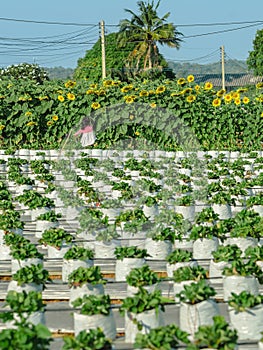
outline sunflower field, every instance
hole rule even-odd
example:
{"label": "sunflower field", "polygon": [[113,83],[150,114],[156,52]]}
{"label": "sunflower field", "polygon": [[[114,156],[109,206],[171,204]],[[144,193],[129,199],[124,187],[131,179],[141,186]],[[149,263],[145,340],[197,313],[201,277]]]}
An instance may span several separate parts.
{"label": "sunflower field", "polygon": [[105,80],[98,84],[87,81],[45,81],[41,84],[26,79],[16,80],[1,78],[0,83],[0,148],[4,149],[8,148],[55,149],[59,148],[71,130],[79,124],[84,117],[88,116],[96,128],[97,138],[96,143],[92,146],[104,149],[110,147],[123,138],[138,139],[146,139],[164,150],[179,150],[179,144],[171,137],[179,123],[189,129],[195,136],[202,150],[221,149],[219,150],[262,149],[263,141],[263,83],[258,84],[252,88],[239,88],[232,91],[216,90],[209,81],[197,85],[194,75],[175,80],[135,81],[131,83],[109,80]]}

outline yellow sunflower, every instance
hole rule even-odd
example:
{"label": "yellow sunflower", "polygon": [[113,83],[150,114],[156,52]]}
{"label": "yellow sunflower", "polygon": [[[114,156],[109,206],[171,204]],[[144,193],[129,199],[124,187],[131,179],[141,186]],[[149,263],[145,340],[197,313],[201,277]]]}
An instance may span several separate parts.
{"label": "yellow sunflower", "polygon": [[86,92],[87,96],[88,95],[94,94],[94,90],[90,89],[89,88]]}
{"label": "yellow sunflower", "polygon": [[195,87],[194,87],[196,91],[199,91],[200,89],[200,85],[195,85]]}
{"label": "yellow sunflower", "polygon": [[255,100],[261,102],[262,104],[263,100],[263,95],[256,97]]}
{"label": "yellow sunflower", "polygon": [[74,99],[75,101],[75,97],[76,98],[74,94],[70,93],[68,93],[67,96],[68,99],[73,101]]}
{"label": "yellow sunflower", "polygon": [[25,116],[31,116],[32,114],[32,112],[28,111],[26,113],[25,111]]}
{"label": "yellow sunflower", "polygon": [[240,88],[236,91],[239,93],[243,93],[248,91],[248,89],[246,88]]}
{"label": "yellow sunflower", "polygon": [[225,102],[226,103],[230,103],[232,99],[232,98],[231,94],[227,94],[223,97]]}
{"label": "yellow sunflower", "polygon": [[188,75],[187,78],[187,80],[189,83],[194,82],[194,76],[192,75]]}
{"label": "yellow sunflower", "polygon": [[101,107],[100,103],[96,102],[94,102],[91,104],[91,108],[95,110],[99,109]]}
{"label": "yellow sunflower", "polygon": [[221,104],[221,100],[219,98],[215,98],[212,103],[213,106],[215,107],[219,107]]}
{"label": "yellow sunflower", "polygon": [[149,95],[148,91],[144,90],[141,90],[139,95],[141,96],[139,97],[144,97]]}
{"label": "yellow sunflower", "polygon": [[235,92],[232,92],[232,98],[235,99],[240,99],[240,95],[237,91],[233,91]]}
{"label": "yellow sunflower", "polygon": [[260,82],[256,84],[256,88],[259,89],[263,88],[263,82]]}
{"label": "yellow sunflower", "polygon": [[240,105],[241,101],[240,98],[235,98],[234,101],[235,105]]}
{"label": "yellow sunflower", "polygon": [[184,93],[186,93],[184,94],[192,92],[193,89],[189,87],[189,88],[184,89]]}
{"label": "yellow sunflower", "polygon": [[48,96],[44,95],[46,96],[40,96],[39,99],[40,101],[48,99]]}
{"label": "yellow sunflower", "polygon": [[56,115],[53,115],[52,118],[55,122],[56,121],[60,118]]}
{"label": "yellow sunflower", "polygon": [[129,85],[127,85],[121,88],[121,92],[124,93],[126,93],[133,88],[133,85],[131,84]]}
{"label": "yellow sunflower", "polygon": [[59,95],[58,98],[59,101],[62,102],[64,101],[64,97],[61,95]]}
{"label": "yellow sunflower", "polygon": [[107,87],[113,85],[113,81],[111,80],[104,80],[103,82],[103,86]]}
{"label": "yellow sunflower", "polygon": [[180,92],[181,93],[177,92],[172,92],[170,95],[171,97],[178,96],[182,93]]}
{"label": "yellow sunflower", "polygon": [[47,126],[51,126],[53,123],[53,121],[48,121],[47,124]]}
{"label": "yellow sunflower", "polygon": [[128,104],[130,104],[134,102],[134,97],[132,96],[126,96],[125,98],[125,102]]}
{"label": "yellow sunflower", "polygon": [[156,92],[155,90],[156,94],[160,94],[164,92],[165,92],[166,88],[166,87],[162,85],[162,86],[157,87]]}
{"label": "yellow sunflower", "polygon": [[152,108],[156,108],[157,107],[156,103],[151,103],[150,106]]}
{"label": "yellow sunflower", "polygon": [[136,131],[134,134],[137,136],[141,135],[140,134],[140,132]]}
{"label": "yellow sunflower", "polygon": [[217,97],[222,97],[225,93],[226,91],[223,89],[219,90],[217,93]]}
{"label": "yellow sunflower", "polygon": [[6,126],[1,124],[0,126],[0,130],[3,130],[5,127]]}
{"label": "yellow sunflower", "polygon": [[77,82],[69,80],[64,84],[66,88],[71,88],[75,87],[76,83]]}
{"label": "yellow sunflower", "polygon": [[177,80],[177,84],[179,85],[183,85],[186,84],[186,80],[183,78],[181,78]]}
{"label": "yellow sunflower", "polygon": [[250,99],[246,96],[243,97],[243,102],[244,104],[248,104],[250,101]]}
{"label": "yellow sunflower", "polygon": [[103,89],[99,89],[101,90],[96,90],[95,93],[99,96],[101,96],[106,95],[106,91]]}
{"label": "yellow sunflower", "polygon": [[90,89],[96,89],[97,88],[97,84],[91,84],[89,85]]}
{"label": "yellow sunflower", "polygon": [[29,126],[33,126],[38,124],[37,123],[32,121],[29,122],[25,125]]}
{"label": "yellow sunflower", "polygon": [[190,103],[194,102],[196,100],[196,96],[194,95],[190,95],[186,97],[186,101]]}
{"label": "yellow sunflower", "polygon": [[213,88],[213,84],[210,82],[206,82],[204,86],[204,89],[207,90],[211,90]]}

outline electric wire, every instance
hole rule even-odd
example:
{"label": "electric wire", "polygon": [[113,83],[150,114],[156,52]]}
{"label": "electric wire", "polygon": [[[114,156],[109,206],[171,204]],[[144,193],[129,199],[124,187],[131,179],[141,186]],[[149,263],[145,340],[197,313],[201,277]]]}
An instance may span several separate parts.
{"label": "electric wire", "polygon": [[[62,52],[67,51],[63,54],[65,58],[83,51],[75,51],[74,48],[83,46],[84,52],[90,49],[90,46],[98,42],[99,38],[99,33],[97,33],[99,28],[99,23],[95,24],[89,23],[63,22],[41,21],[22,19],[0,17],[0,21],[12,21],[24,23],[70,26],[82,26],[86,27],[85,29],[74,31],[70,33],[59,34],[50,36],[38,36],[29,38],[27,37],[22,38],[0,37],[0,54],[16,57],[19,55],[23,57],[29,57],[29,53],[34,52],[34,54],[43,57],[54,57],[54,59],[62,56],[62,53],[58,54],[55,52],[59,50]],[[240,25],[236,28],[230,28],[221,30],[190,35],[183,35],[182,40],[193,38],[219,34],[240,30],[262,25],[263,21],[258,20],[256,21],[222,22],[208,23],[180,24],[176,25],[176,27],[197,27],[220,26],[227,26]],[[177,62],[192,62],[198,60],[205,60],[211,58],[215,52],[211,52],[213,53],[192,59],[178,59]],[[105,27],[107,34],[112,32],[113,27],[119,27],[119,25],[108,24]],[[68,52],[69,47],[73,49]],[[123,51],[130,51],[124,48]],[[111,45],[106,43],[106,47]]]}

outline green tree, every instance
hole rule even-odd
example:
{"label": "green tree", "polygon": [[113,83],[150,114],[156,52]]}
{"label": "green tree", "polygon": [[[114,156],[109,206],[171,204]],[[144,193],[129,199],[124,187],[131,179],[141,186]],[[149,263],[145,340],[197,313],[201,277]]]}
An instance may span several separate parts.
{"label": "green tree", "polygon": [[[79,59],[78,62],[77,67],[74,72],[74,79],[86,79],[91,80],[95,82],[101,80],[102,76],[101,46],[101,40],[99,39],[91,49],[87,51],[84,57]],[[125,64],[124,64],[126,57],[126,50],[131,50],[134,48],[134,44],[128,44],[125,50],[117,45],[117,39],[118,33],[112,33],[105,36],[105,46],[106,66],[106,70],[107,76],[115,77],[119,77],[123,73]]]}
{"label": "green tree", "polygon": [[263,75],[263,29],[259,30],[257,30],[255,38],[253,42],[253,48],[254,50],[249,52],[249,56],[247,60],[247,64],[249,69],[252,70],[254,75]]}
{"label": "green tree", "polygon": [[152,2],[147,2],[140,1],[137,3],[139,11],[139,15],[128,9],[124,10],[133,16],[131,20],[125,19],[120,21],[120,33],[118,39],[119,44],[124,47],[126,47],[127,43],[135,43],[135,48],[129,53],[128,58],[129,66],[139,69],[141,62],[143,62],[143,70],[150,69],[160,66],[159,52],[157,44],[165,45],[179,49],[181,40],[182,33],[178,32],[174,24],[172,23],[167,23],[167,19],[171,13],[166,13],[163,17],[159,17],[157,13],[160,4],[160,0],[159,0],[156,5]]}
{"label": "green tree", "polygon": [[21,64],[11,65],[4,69],[0,69],[0,80],[4,79],[5,78],[24,79],[29,79],[37,83],[38,84],[43,84],[44,81],[49,80],[47,72],[41,67],[40,66],[36,64],[24,63],[19,63]]}
{"label": "green tree", "polygon": [[[133,72],[130,71],[125,65],[127,58],[127,52],[131,52],[135,47],[136,43],[127,43],[126,48],[118,46],[117,40],[119,33],[112,33],[105,36],[105,45],[106,67],[106,73],[108,78],[115,78],[123,80],[133,76]],[[85,79],[96,82],[100,81],[102,77],[101,45],[100,38],[96,43],[91,50],[86,51],[86,55],[78,60],[77,68],[75,69],[73,77],[77,80]],[[164,68],[169,66],[160,53],[158,58]],[[168,70],[169,73],[172,70]]]}

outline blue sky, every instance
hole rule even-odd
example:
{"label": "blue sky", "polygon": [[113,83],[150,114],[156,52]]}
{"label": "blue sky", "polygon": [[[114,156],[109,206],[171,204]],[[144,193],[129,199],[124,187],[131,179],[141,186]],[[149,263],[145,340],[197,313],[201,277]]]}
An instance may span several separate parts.
{"label": "blue sky", "polygon": [[[5,67],[9,65],[23,62],[36,63],[45,67],[61,66],[75,68],[77,64],[77,60],[85,55],[86,50],[90,49],[99,37],[99,23],[101,19],[105,21],[106,33],[110,33],[118,30],[119,20],[131,17],[123,10],[127,8],[137,12],[137,1],[133,0],[46,0],[42,1],[30,0],[7,0],[1,2],[0,29],[0,67]],[[263,4],[263,0],[222,0],[218,1],[204,0],[162,0],[158,12],[160,16],[170,11],[169,22],[173,22],[184,35],[184,39],[179,50],[167,48],[160,48],[165,58],[179,62],[193,62],[203,64],[210,62],[216,62],[220,60],[220,47],[225,46],[226,58],[245,60],[252,49],[256,31],[263,28]],[[84,24],[87,26],[80,26],[22,22],[21,20]],[[214,25],[199,26],[195,24],[214,24],[222,22],[226,25]],[[228,32],[207,35],[207,33],[221,31],[226,30]],[[15,19],[20,21],[12,21],[6,19]],[[252,22],[262,21],[256,25]],[[234,22],[241,22],[236,24],[229,24]]]}

